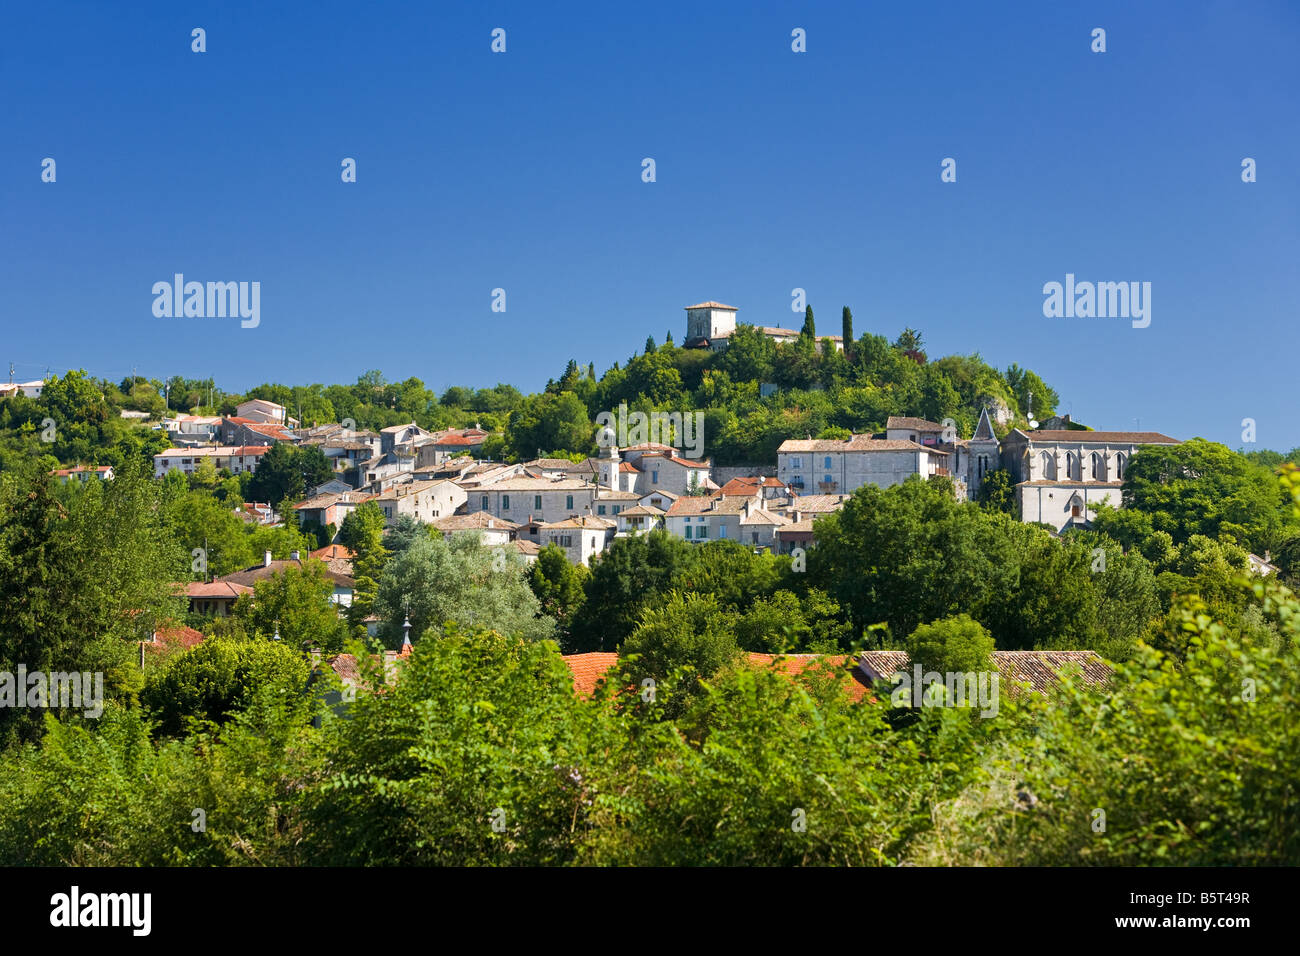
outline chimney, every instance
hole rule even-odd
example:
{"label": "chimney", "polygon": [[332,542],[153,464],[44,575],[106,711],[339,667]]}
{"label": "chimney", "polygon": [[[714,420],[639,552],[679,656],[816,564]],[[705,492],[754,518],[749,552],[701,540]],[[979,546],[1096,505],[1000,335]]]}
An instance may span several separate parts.
{"label": "chimney", "polygon": [[300,551],[296,549],[290,552],[290,559],[294,561],[300,561]]}
{"label": "chimney", "polygon": [[269,567],[272,561],[272,551],[268,549],[264,551],[264,567]]}

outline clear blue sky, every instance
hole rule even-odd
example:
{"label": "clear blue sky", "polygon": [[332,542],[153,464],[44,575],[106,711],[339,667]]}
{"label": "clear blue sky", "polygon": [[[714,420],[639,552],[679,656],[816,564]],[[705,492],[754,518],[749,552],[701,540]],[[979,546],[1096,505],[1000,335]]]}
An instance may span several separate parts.
{"label": "clear blue sky", "polygon": [[[790,289],[805,287],[822,331],[837,332],[841,305],[853,307],[858,333],[922,329],[930,356],[977,351],[999,368],[1013,362],[1035,369],[1062,394],[1062,409],[1097,428],[1144,428],[1240,445],[1242,418],[1257,419],[1259,448],[1300,446],[1300,185],[1300,3],[1235,2],[942,4],[791,3],[511,4],[194,4],[8,3],[0,15],[0,362],[16,361],[20,380],[79,366],[104,377],[211,375],[231,391],[263,382],[348,382],[375,366],[396,381],[415,374],[433,388],[506,382],[535,391],[572,357],[603,370],[669,330],[681,341],[686,304],[713,298],[739,307],[742,322],[791,325]],[[261,281],[261,327],[241,330],[236,319],[155,319],[151,285],[179,271],[189,279]],[[1152,282],[1152,325],[1136,330],[1124,319],[1045,319],[1042,286],[1070,272],[1080,279]],[[358,160],[358,183],[340,182],[342,157]],[[507,53],[489,52],[492,28],[507,29]],[[958,182],[940,183],[942,158],[957,159]],[[1240,181],[1242,157],[1258,161],[1258,183]],[[190,52],[192,27],[207,29],[207,53]],[[57,183],[40,182],[41,159],[57,159]],[[1090,52],[1092,28],[1107,29],[1107,53]],[[790,52],[792,28],[806,29],[808,53]],[[641,182],[641,158],[657,160],[657,183]],[[489,310],[494,287],[507,289],[507,313]]]}

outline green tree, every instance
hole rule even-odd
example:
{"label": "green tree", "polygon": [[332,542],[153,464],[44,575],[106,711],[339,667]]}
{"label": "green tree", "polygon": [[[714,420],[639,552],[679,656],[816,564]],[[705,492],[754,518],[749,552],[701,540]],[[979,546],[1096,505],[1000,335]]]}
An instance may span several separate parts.
{"label": "green tree", "polygon": [[332,651],[341,650],[346,632],[338,607],[332,600],[333,582],[326,576],[323,561],[309,560],[300,568],[290,567],[256,583],[253,595],[242,595],[234,606],[234,616],[245,623],[249,632],[269,638],[278,632],[283,643],[296,649],[306,643]]}
{"label": "green tree", "polygon": [[521,559],[510,548],[485,546],[475,535],[457,535],[449,542],[439,536],[414,540],[408,548],[388,562],[380,579],[374,608],[382,620],[380,633],[390,647],[397,647],[402,638],[404,617],[409,614],[412,637],[419,638],[432,628],[435,635],[447,622],[470,628],[487,628],[533,640],[551,638],[555,622],[542,614],[539,602],[524,579]]}
{"label": "green tree", "polygon": [[918,626],[907,639],[907,648],[911,663],[921,665],[924,671],[934,671],[941,674],[982,672],[992,669],[993,639],[982,625],[967,615],[961,614]]}
{"label": "green tree", "polygon": [[585,566],[571,564],[564,551],[553,544],[549,544],[539,552],[537,559],[528,570],[528,582],[541,607],[542,612],[556,620],[561,643],[567,638],[569,625],[573,617],[585,600],[584,586],[591,575]]}
{"label": "green tree", "polygon": [[654,530],[648,534],[616,539],[612,545],[595,560],[586,589],[586,599],[572,619],[570,644],[565,651],[615,651],[632,632],[638,621],[643,604],[661,600],[699,559],[691,544],[662,530]]}
{"label": "green tree", "polygon": [[241,641],[217,638],[210,638],[174,657],[147,677],[140,699],[162,733],[174,736],[182,734],[189,719],[223,722],[235,712],[249,705],[260,688],[270,688],[280,695],[300,697],[304,691],[309,669],[300,651],[286,644],[260,640]]}

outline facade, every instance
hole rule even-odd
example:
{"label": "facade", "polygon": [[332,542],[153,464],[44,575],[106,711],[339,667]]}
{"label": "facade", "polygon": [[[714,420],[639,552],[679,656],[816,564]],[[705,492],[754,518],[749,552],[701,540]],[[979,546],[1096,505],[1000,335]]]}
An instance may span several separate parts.
{"label": "facade", "polygon": [[480,511],[465,515],[451,515],[437,519],[431,522],[432,527],[449,539],[458,534],[477,534],[484,545],[493,546],[506,545],[514,539],[518,526],[511,522],[496,518],[483,511]]}
{"label": "facade", "polygon": [[350,491],[319,494],[294,506],[297,513],[300,527],[316,522],[323,528],[332,525],[337,529],[341,528],[343,522],[349,514],[372,496]]}
{"label": "facade", "polygon": [[1157,432],[1118,432],[1075,430],[1039,430],[1028,433],[1015,428],[1001,443],[1000,464],[1012,475],[1023,522],[1043,522],[1059,532],[1070,526],[1087,526],[1090,505],[1105,501],[1114,507],[1121,507],[1120,491],[1128,463],[1143,445],[1170,446],[1180,444],[1178,440]]}
{"label": "facade", "polygon": [[453,515],[460,506],[466,502],[466,492],[452,481],[441,480],[437,481],[414,481],[394,485],[381,493],[374,499],[385,516],[387,525],[391,527],[401,515],[408,515],[423,523],[431,523],[437,519]]}
{"label": "facade", "polygon": [[914,473],[923,477],[949,474],[945,464],[950,454],[936,447],[927,447],[909,440],[881,440],[856,435],[845,440],[786,440],[778,449],[777,479],[799,493],[849,494],[866,484],[886,487],[901,483]]}
{"label": "facade", "polygon": [[595,484],[576,478],[537,478],[529,476],[514,476],[473,488],[465,488],[468,497],[467,508],[468,512],[483,511],[496,517],[521,523],[531,518],[547,523],[559,522],[572,516],[592,514],[592,504],[597,490]]}
{"label": "facade", "polygon": [[565,551],[571,564],[589,565],[591,558],[603,551],[614,538],[617,526],[614,521],[589,515],[582,515],[551,523],[540,524],[538,545],[542,548],[553,544]]}
{"label": "facade", "polygon": [[247,445],[243,446],[226,446],[195,448],[170,448],[154,456],[155,476],[161,478],[169,471],[178,470],[187,475],[194,474],[200,463],[206,460],[211,461],[218,470],[227,469],[232,474],[254,471],[261,459],[269,450],[270,445]]}

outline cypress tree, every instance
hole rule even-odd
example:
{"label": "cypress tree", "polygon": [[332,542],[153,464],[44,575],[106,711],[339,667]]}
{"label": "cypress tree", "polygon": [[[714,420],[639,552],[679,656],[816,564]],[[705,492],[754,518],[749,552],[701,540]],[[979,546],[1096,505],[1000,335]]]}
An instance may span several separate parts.
{"label": "cypress tree", "polygon": [[851,358],[851,351],[853,340],[853,318],[851,310],[848,306],[844,306],[842,313],[842,336],[844,353],[846,358]]}
{"label": "cypress tree", "polygon": [[814,316],[812,308],[809,304],[805,310],[805,321],[800,334],[815,340],[816,336],[815,331]]}

